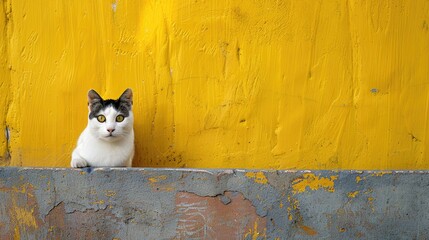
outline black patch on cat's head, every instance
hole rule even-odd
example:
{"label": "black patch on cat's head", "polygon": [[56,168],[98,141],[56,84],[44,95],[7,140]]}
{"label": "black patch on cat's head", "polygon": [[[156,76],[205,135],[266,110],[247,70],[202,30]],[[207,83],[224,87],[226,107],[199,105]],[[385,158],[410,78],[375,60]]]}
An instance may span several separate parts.
{"label": "black patch on cat's head", "polygon": [[122,94],[119,98],[115,100],[111,99],[103,100],[99,94],[94,90],[91,89],[88,93],[88,102],[90,114],[89,115],[89,119],[95,118],[100,111],[100,110],[104,109],[107,107],[111,106],[126,117],[130,116],[129,115],[130,110],[131,112],[133,102],[132,99],[133,93],[132,95],[132,90],[128,88]]}

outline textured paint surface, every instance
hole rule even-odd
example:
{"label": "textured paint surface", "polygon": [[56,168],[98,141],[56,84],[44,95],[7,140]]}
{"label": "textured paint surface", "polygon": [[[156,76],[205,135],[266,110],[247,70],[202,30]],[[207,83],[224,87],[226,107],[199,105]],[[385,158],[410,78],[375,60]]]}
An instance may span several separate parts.
{"label": "textured paint surface", "polygon": [[[386,174],[363,171],[268,171],[165,169],[62,169],[0,168],[0,239],[157,239],[240,239],[244,240],[283,239],[429,239],[429,172],[393,172]],[[295,191],[296,181],[311,178],[318,179],[336,179],[333,183],[334,191],[329,191],[323,187],[312,188],[308,187],[300,191]],[[248,175],[262,174],[268,182],[261,184]],[[357,176],[364,180],[356,183]]]}
{"label": "textured paint surface", "polygon": [[92,87],[108,98],[116,97],[128,86],[135,91],[136,158],[133,166],[212,168],[331,169],[429,169],[429,69],[429,2],[425,0],[345,0],[183,1],[138,1],[106,0],[70,2],[51,0],[35,0],[29,1],[7,0],[0,7],[0,131],[10,128],[10,142],[0,133],[0,164],[15,166],[68,166],[71,152],[80,133],[86,125],[86,92]]}

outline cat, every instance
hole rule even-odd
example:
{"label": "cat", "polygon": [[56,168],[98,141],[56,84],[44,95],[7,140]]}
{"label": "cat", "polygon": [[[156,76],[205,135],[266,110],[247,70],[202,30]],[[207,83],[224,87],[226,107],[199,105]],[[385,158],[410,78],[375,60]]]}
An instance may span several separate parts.
{"label": "cat", "polygon": [[75,168],[92,167],[131,167],[134,154],[134,145],[133,114],[132,109],[133,101],[132,99],[133,95],[131,89],[126,89],[117,100],[108,99],[104,101],[97,92],[91,89],[88,93],[88,105],[89,113],[87,126],[81,134],[78,140],[77,145],[72,154],[71,167]]}

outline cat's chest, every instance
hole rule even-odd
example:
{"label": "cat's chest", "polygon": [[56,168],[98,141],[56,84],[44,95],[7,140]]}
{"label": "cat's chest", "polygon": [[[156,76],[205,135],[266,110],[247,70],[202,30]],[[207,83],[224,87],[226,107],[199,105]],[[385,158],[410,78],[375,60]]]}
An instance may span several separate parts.
{"label": "cat's chest", "polygon": [[82,142],[81,155],[93,166],[115,165],[119,165],[124,162],[129,160],[130,156],[132,156],[134,149],[134,147],[132,139],[121,139],[121,141],[110,143],[112,142],[107,142],[94,138],[86,136],[88,138],[84,138]]}

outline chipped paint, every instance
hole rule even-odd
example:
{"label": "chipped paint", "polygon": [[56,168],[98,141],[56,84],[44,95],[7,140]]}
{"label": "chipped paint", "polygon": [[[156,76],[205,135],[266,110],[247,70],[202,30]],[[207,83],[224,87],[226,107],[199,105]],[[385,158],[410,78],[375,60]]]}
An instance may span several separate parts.
{"label": "chipped paint", "polygon": [[[401,171],[377,176],[378,172],[332,171],[264,171],[264,177],[270,181],[264,184],[255,181],[257,174],[249,176],[249,170],[151,169],[96,169],[84,175],[79,174],[87,169],[0,168],[0,239],[67,239],[69,235],[79,239],[137,239],[144,235],[146,239],[231,239],[282,239],[348,239],[363,238],[367,239],[428,238],[429,224],[427,218],[429,210],[423,206],[429,205],[429,193],[425,188],[429,183],[429,172],[424,171],[414,172]],[[356,176],[366,180],[356,182]]]}
{"label": "chipped paint", "polygon": [[360,176],[356,176],[355,180],[356,182],[357,183],[358,183],[363,180],[365,180],[365,178],[363,178]]}
{"label": "chipped paint", "polygon": [[379,177],[383,176],[387,174],[392,174],[392,171],[381,171],[371,174],[371,176]]}
{"label": "chipped paint", "polygon": [[169,178],[165,175],[161,175],[159,176],[149,177],[148,180],[154,191],[173,191],[174,189],[173,184],[169,183],[163,183]]}
{"label": "chipped paint", "polygon": [[349,192],[348,195],[349,198],[355,198],[359,193],[359,191],[352,191],[354,192]]}
{"label": "chipped paint", "polygon": [[287,208],[288,221],[293,221],[295,218],[295,222],[298,222],[302,220],[302,216],[300,216],[299,209],[299,202],[296,198],[289,196],[287,197],[289,205]]}
{"label": "chipped paint", "polygon": [[165,175],[160,175],[162,176],[150,177],[148,180],[152,183],[156,183],[167,179],[167,176]]}
{"label": "chipped paint", "polygon": [[267,184],[268,182],[268,180],[263,172],[248,172],[244,175],[247,177],[254,180],[256,183],[263,184]]}
{"label": "chipped paint", "polygon": [[244,236],[245,239],[248,239],[250,237],[251,240],[267,239],[266,236],[266,228],[263,229],[263,232],[260,232],[259,228],[258,230],[258,221],[255,221],[252,229],[249,229],[247,233]]}
{"label": "chipped paint", "polygon": [[116,195],[116,192],[111,190],[106,191],[106,194],[104,194],[108,197],[112,197]]}
{"label": "chipped paint", "polygon": [[93,204],[102,205],[106,202],[103,200],[99,200],[94,202],[93,203]]}
{"label": "chipped paint", "polygon": [[29,227],[36,228],[37,226],[36,220],[33,214],[34,214],[34,209],[29,209],[29,210],[24,207],[19,207],[15,205],[11,210],[14,217],[17,222],[18,225]]}
{"label": "chipped paint", "polygon": [[335,190],[335,180],[337,180],[338,176],[322,177],[314,175],[316,174],[310,173],[306,173],[301,177],[296,179],[292,182],[292,186],[294,194],[299,193],[306,191],[307,186],[309,190],[313,190],[323,189],[329,192],[334,192]]}

